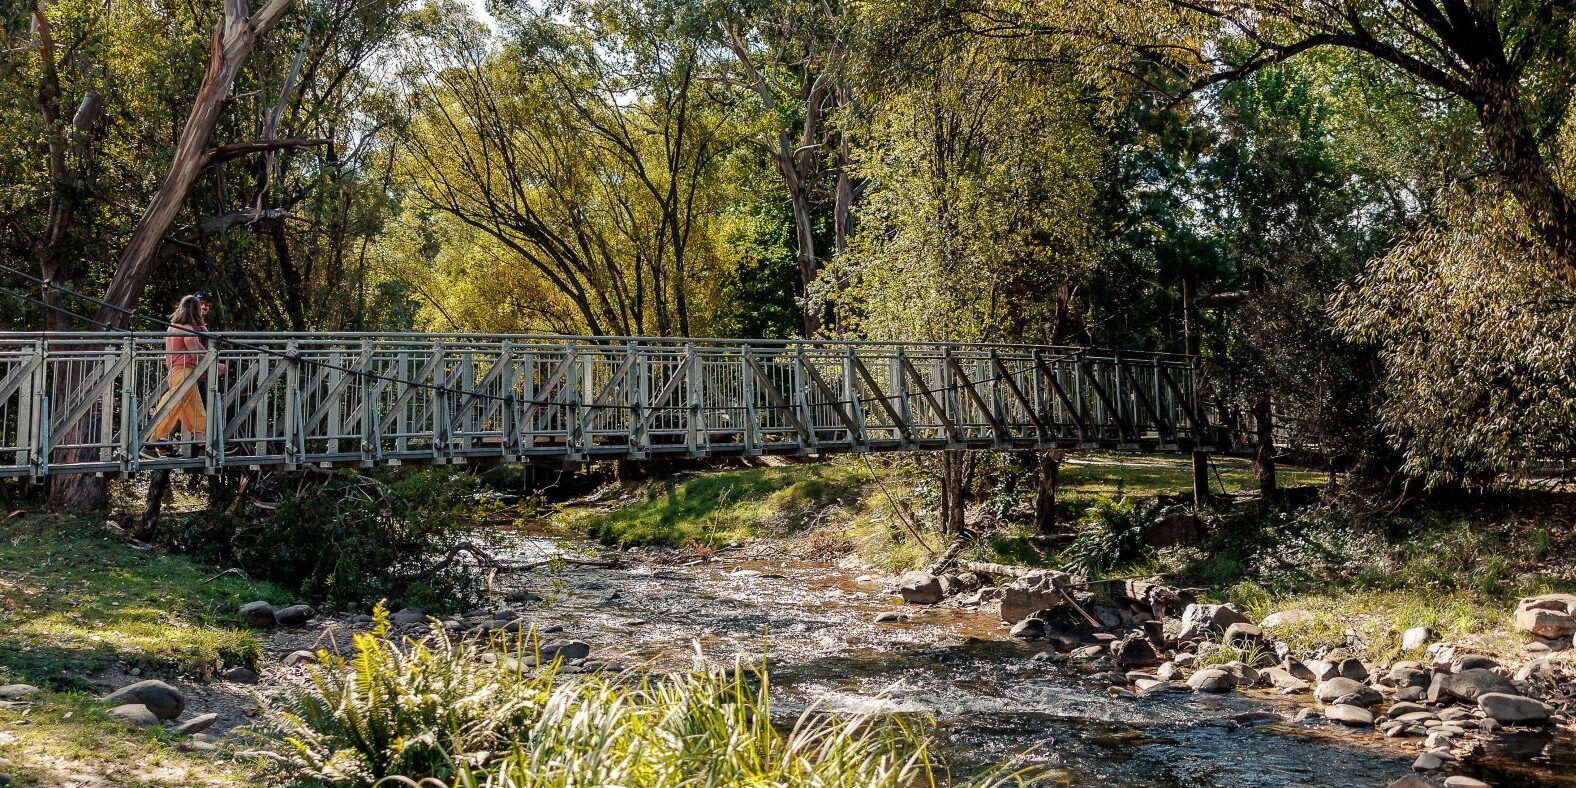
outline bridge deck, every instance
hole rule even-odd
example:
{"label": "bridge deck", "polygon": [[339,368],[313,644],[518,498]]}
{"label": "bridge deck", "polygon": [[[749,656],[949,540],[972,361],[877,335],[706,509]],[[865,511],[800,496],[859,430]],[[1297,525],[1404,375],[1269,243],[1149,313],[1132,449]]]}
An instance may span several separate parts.
{"label": "bridge deck", "polygon": [[[345,466],[611,458],[968,449],[1108,448],[1144,451],[1200,446],[1205,431],[1189,360],[1182,356],[1061,347],[917,343],[768,342],[535,336],[215,334],[191,381],[169,398],[163,333],[0,334],[0,476],[133,472],[165,468]],[[138,456],[156,425],[189,390],[207,403],[205,439],[177,441],[180,456],[161,460]]]}

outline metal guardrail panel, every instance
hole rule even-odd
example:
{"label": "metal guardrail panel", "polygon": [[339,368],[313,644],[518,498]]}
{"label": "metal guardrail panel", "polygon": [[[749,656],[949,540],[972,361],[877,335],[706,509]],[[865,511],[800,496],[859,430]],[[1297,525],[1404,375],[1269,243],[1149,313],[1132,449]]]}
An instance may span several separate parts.
{"label": "metal guardrail panel", "polygon": [[176,458],[139,457],[159,418],[173,411],[163,333],[0,333],[0,475],[25,476],[72,473],[127,473],[145,469],[387,464],[559,457],[568,459],[992,448],[1017,449],[1100,447],[1146,450],[1198,445],[1208,432],[1187,357],[1082,348],[970,344],[394,334],[215,334],[200,368],[204,379],[182,389],[207,405],[206,433],[178,435]]}

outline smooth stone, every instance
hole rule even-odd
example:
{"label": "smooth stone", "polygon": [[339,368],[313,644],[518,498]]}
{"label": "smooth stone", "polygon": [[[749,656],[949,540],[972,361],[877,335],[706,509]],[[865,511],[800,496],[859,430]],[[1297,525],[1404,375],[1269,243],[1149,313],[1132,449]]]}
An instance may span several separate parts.
{"label": "smooth stone", "polygon": [[1515,686],[1507,679],[1486,669],[1474,668],[1451,674],[1436,674],[1429,691],[1429,700],[1434,701],[1451,698],[1472,702],[1485,693],[1518,694]]}
{"label": "smooth stone", "polygon": [[1179,673],[1179,669],[1175,662],[1169,661],[1158,666],[1155,672],[1156,678],[1162,681],[1170,681],[1176,678]]}
{"label": "smooth stone", "polygon": [[1420,712],[1425,712],[1433,716],[1433,711],[1429,708],[1419,703],[1407,702],[1398,702],[1391,705],[1386,713],[1393,718],[1397,718],[1402,715]]}
{"label": "smooth stone", "polygon": [[1148,696],[1166,694],[1191,694],[1195,690],[1188,684],[1183,682],[1173,681],[1164,681],[1143,689],[1140,696]]}
{"label": "smooth stone", "polygon": [[1271,667],[1264,672],[1268,677],[1271,684],[1278,688],[1299,692],[1312,688],[1310,683],[1298,678],[1284,668],[1278,667]]}
{"label": "smooth stone", "polygon": [[1537,700],[1516,695],[1490,692],[1477,697],[1478,705],[1485,715],[1501,724],[1518,723],[1542,723],[1549,719],[1551,709]]}
{"label": "smooth stone", "polygon": [[1321,682],[1340,677],[1338,667],[1338,663],[1322,660],[1309,660],[1305,664],[1314,677],[1314,680]]}
{"label": "smooth stone", "polygon": [[1069,653],[1070,658],[1082,660],[1090,660],[1100,656],[1106,652],[1106,647],[1095,645],[1078,648]]}
{"label": "smooth stone", "polygon": [[1315,698],[1322,703],[1330,703],[1345,699],[1354,705],[1366,707],[1372,706],[1382,701],[1382,695],[1377,691],[1353,679],[1344,677],[1336,677],[1320,683],[1315,691]]}
{"label": "smooth stone", "polygon": [[1290,657],[1288,657],[1282,661],[1280,667],[1294,677],[1306,682],[1313,682],[1319,680],[1315,673],[1305,664],[1301,661]]}
{"label": "smooth stone", "polygon": [[1455,737],[1448,733],[1435,730],[1427,735],[1424,745],[1425,749],[1431,750],[1442,747],[1448,748],[1454,745],[1455,741]]}
{"label": "smooth stone", "polygon": [[1316,719],[1321,717],[1320,713],[1314,709],[1305,707],[1299,710],[1293,718],[1293,721],[1299,723],[1307,721],[1311,719]]}
{"label": "smooth stone", "polygon": [[1419,771],[1433,771],[1442,768],[1444,760],[1434,753],[1421,753],[1414,762],[1412,769]]}
{"label": "smooth stone", "polygon": [[1216,668],[1209,668],[1197,672],[1187,680],[1188,685],[1199,692],[1226,692],[1231,690],[1236,686],[1237,678],[1227,671]]}
{"label": "smooth stone", "polygon": [[1178,637],[1178,641],[1186,641],[1204,639],[1214,634],[1224,633],[1234,623],[1252,623],[1234,607],[1229,605],[1216,605],[1190,604],[1184,610],[1181,627]]}
{"label": "smooth stone", "polygon": [[218,719],[218,715],[214,713],[207,713],[193,718],[173,728],[171,733],[178,736],[186,736],[202,732],[212,726]]}
{"label": "smooth stone", "polygon": [[184,711],[186,702],[181,692],[172,686],[161,681],[153,680],[145,680],[125,686],[105,697],[105,701],[119,705],[138,704],[144,706],[161,720],[175,719]]}
{"label": "smooth stone", "polygon": [[1008,634],[1014,638],[1024,640],[1039,640],[1044,638],[1046,633],[1044,621],[1034,617],[1028,617],[1014,624]]}
{"label": "smooth stone", "polygon": [[590,645],[581,641],[564,640],[560,639],[543,644],[539,648],[540,661],[550,662],[558,657],[566,661],[586,658],[590,652]]}
{"label": "smooth stone", "polygon": [[1423,647],[1432,638],[1434,633],[1428,626],[1418,626],[1409,629],[1403,634],[1401,646],[1404,651],[1414,651]]}
{"label": "smooth stone", "polygon": [[1266,629],[1274,627],[1288,627],[1310,623],[1315,619],[1314,614],[1306,610],[1293,609],[1271,613],[1259,622],[1260,627]]}
{"label": "smooth stone", "polygon": [[938,603],[943,599],[945,590],[939,578],[927,572],[915,571],[904,574],[899,580],[897,590],[906,603],[927,605]]}
{"label": "smooth stone", "polygon": [[1398,690],[1394,696],[1396,700],[1413,702],[1425,700],[1427,693],[1425,688],[1416,686],[1410,686]]}
{"label": "smooth stone", "polygon": [[256,684],[260,678],[258,674],[248,668],[237,666],[225,670],[221,675],[222,678],[228,681],[245,684]]}
{"label": "smooth stone", "polygon": [[1342,677],[1360,682],[1366,681],[1369,677],[1369,672],[1364,664],[1356,658],[1348,658],[1340,661],[1337,666],[1337,673]]}
{"label": "smooth stone", "polygon": [[8,685],[0,686],[0,700],[7,701],[17,701],[22,700],[41,691],[37,687],[25,684],[12,684]]}
{"label": "smooth stone", "polygon": [[1463,655],[1455,658],[1452,662],[1452,672],[1459,672],[1471,669],[1485,669],[1490,670],[1500,667],[1500,663],[1492,658],[1481,655]]}
{"label": "smooth stone", "polygon": [[893,611],[886,611],[876,615],[873,619],[874,623],[892,623],[907,620],[907,615]]}
{"label": "smooth stone", "polygon": [[1517,610],[1514,616],[1514,625],[1517,629],[1540,637],[1557,638],[1576,633],[1576,618],[1569,613],[1550,609],[1525,607]]}
{"label": "smooth stone", "polygon": [[1115,686],[1107,687],[1106,693],[1108,696],[1126,699],[1132,699],[1136,697],[1133,692],[1124,688]]}
{"label": "smooth stone", "polygon": [[1423,724],[1430,721],[1438,721],[1438,717],[1434,713],[1425,711],[1417,712],[1412,712],[1400,715],[1394,715],[1393,709],[1391,713],[1393,718],[1401,722],[1409,724]]}
{"label": "smooth stone", "polygon": [[395,625],[409,625],[425,623],[427,618],[427,614],[425,610],[418,608],[405,608],[389,616],[390,622]]}
{"label": "smooth stone", "polygon": [[108,710],[107,714],[111,717],[125,723],[142,727],[156,726],[159,722],[159,717],[145,705],[139,703],[119,705]]}
{"label": "smooth stone", "polygon": [[280,608],[274,611],[275,620],[279,625],[292,627],[304,625],[315,615],[315,611],[308,605],[292,605]]}
{"label": "smooth stone", "polygon": [[240,618],[250,627],[262,629],[274,626],[276,622],[274,611],[272,605],[265,601],[254,601],[242,605],[239,609]]}
{"label": "smooth stone", "polygon": [[1490,788],[1488,783],[1469,777],[1462,775],[1454,775],[1446,779],[1444,784],[1446,788]]}
{"label": "smooth stone", "polygon": [[1348,704],[1332,704],[1324,708],[1323,713],[1324,717],[1333,721],[1352,726],[1369,726],[1373,724],[1374,716],[1372,712],[1362,707]]}
{"label": "smooth stone", "polygon": [[1435,784],[1414,775],[1409,775],[1404,777],[1397,779],[1388,784],[1386,788],[1438,788]]}
{"label": "smooth stone", "polygon": [[312,664],[318,662],[317,656],[314,652],[306,650],[298,650],[292,652],[284,657],[282,661],[285,666],[293,666],[303,664]]}
{"label": "smooth stone", "polygon": [[1226,629],[1222,641],[1235,648],[1246,650],[1258,645],[1262,645],[1264,641],[1263,630],[1258,626],[1245,622],[1231,623]]}

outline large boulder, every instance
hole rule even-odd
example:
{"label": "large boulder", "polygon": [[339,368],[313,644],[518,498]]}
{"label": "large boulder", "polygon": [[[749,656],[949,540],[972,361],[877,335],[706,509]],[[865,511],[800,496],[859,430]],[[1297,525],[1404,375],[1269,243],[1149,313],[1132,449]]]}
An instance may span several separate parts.
{"label": "large boulder", "polygon": [[276,620],[272,605],[265,601],[254,601],[242,605],[239,610],[240,617],[246,625],[254,628],[265,629],[275,625]]}
{"label": "large boulder", "polygon": [[1475,668],[1452,674],[1439,673],[1435,675],[1428,692],[1428,698],[1432,703],[1452,699],[1470,702],[1476,702],[1481,695],[1492,693],[1512,695],[1520,695],[1515,686],[1507,679],[1487,669]]}
{"label": "large boulder", "polygon": [[915,571],[904,574],[898,581],[898,591],[906,603],[927,605],[939,603],[944,597],[945,591],[940,578],[927,572]]}
{"label": "large boulder", "polygon": [[1511,694],[1489,692],[1481,694],[1477,699],[1478,705],[1485,715],[1501,723],[1542,723],[1548,720],[1551,712],[1548,706],[1534,699]]}
{"label": "large boulder", "polygon": [[1065,603],[1064,593],[1070,593],[1072,588],[1083,584],[1083,579],[1077,576],[1053,570],[1033,570],[1003,588],[999,612],[1002,620],[1007,623],[1015,623],[1039,611],[1058,607]]}
{"label": "large boulder", "polygon": [[1222,634],[1234,623],[1252,623],[1231,605],[1218,605],[1190,604],[1184,610],[1181,630],[1177,639],[1184,642],[1205,639]]}
{"label": "large boulder", "polygon": [[177,718],[185,709],[185,698],[177,689],[166,683],[156,680],[144,680],[119,689],[104,698],[104,700],[118,705],[141,704],[160,719],[168,720]]}
{"label": "large boulder", "polygon": [[1262,629],[1255,625],[1245,622],[1231,623],[1224,631],[1223,641],[1228,645],[1238,649],[1247,650],[1260,647],[1264,644],[1265,640]]}
{"label": "large boulder", "polygon": [[542,644],[539,648],[540,659],[544,663],[560,658],[567,662],[573,660],[586,658],[590,652],[590,645],[582,641],[566,640],[555,640]]}

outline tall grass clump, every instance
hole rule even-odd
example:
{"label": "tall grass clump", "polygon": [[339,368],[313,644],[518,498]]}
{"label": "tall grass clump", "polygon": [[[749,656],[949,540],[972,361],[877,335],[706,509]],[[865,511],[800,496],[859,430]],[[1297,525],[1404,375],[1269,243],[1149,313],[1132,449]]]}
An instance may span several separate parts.
{"label": "tall grass clump", "polygon": [[367,786],[383,781],[406,784],[508,787],[600,785],[653,786],[708,785],[924,786],[937,784],[924,724],[884,714],[841,716],[810,708],[784,729],[773,724],[765,669],[737,661],[730,672],[698,665],[689,672],[657,676],[638,671],[570,676],[556,661],[537,670],[527,667],[528,644],[454,642],[440,631],[428,642],[392,643],[381,623],[373,632],[356,635],[351,658],[331,658],[311,671],[311,683],[264,702],[266,726],[257,733],[295,778],[341,786]]}

